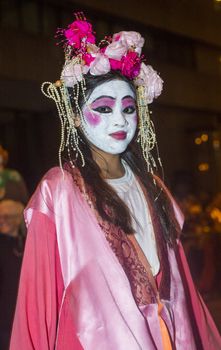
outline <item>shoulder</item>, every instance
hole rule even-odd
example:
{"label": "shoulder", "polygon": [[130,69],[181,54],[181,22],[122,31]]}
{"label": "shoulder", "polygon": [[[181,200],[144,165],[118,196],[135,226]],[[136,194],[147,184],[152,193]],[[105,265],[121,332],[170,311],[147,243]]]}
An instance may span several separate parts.
{"label": "shoulder", "polygon": [[66,170],[59,167],[53,167],[44,175],[39,184],[37,190],[39,187],[48,191],[46,192],[51,192],[55,191],[60,188],[64,190],[69,188],[70,186],[73,187],[73,179],[71,173]]}
{"label": "shoulder", "polygon": [[52,168],[48,171],[46,173],[41,180],[35,192],[39,192],[40,191],[42,195],[47,195],[55,199],[56,198],[62,194],[63,198],[70,193],[74,193],[72,192],[75,191],[76,187],[73,174],[70,173],[70,171],[61,168],[57,166]]}
{"label": "shoulder", "polygon": [[63,203],[70,199],[74,192],[75,188],[74,182],[71,174],[66,170],[64,170],[59,167],[54,167],[49,170],[43,177],[39,183],[27,206],[25,210],[25,218],[29,220],[26,220],[29,222],[34,210],[40,212],[46,215],[54,221],[54,215],[59,211],[58,207]]}
{"label": "shoulder", "polygon": [[65,169],[61,169],[61,168],[57,166],[48,170],[43,177],[41,181],[51,181],[54,183],[58,183],[62,181],[70,181],[70,180],[72,177],[70,173]]}

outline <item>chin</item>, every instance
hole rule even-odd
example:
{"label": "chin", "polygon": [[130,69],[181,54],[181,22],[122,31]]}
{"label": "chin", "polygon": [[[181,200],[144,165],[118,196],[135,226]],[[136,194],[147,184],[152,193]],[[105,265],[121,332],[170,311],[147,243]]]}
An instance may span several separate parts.
{"label": "chin", "polygon": [[124,152],[127,148],[127,146],[125,147],[119,148],[115,150],[115,149],[104,150],[105,152],[113,155],[118,155]]}
{"label": "chin", "polygon": [[[122,142],[122,144],[119,144],[120,141],[118,141],[115,143],[111,140],[112,141],[110,145],[110,140],[104,140],[102,145],[101,143],[94,144],[95,146],[95,147],[108,154],[117,155],[123,153],[127,148],[129,143],[127,142]],[[103,146],[106,145],[106,147]]]}

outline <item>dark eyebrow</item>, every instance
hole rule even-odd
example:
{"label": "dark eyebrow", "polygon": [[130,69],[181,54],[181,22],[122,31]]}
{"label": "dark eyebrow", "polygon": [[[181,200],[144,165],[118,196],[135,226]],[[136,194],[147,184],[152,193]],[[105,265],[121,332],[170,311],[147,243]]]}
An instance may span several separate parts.
{"label": "dark eyebrow", "polygon": [[106,95],[101,95],[103,96],[100,96],[93,101],[94,102],[100,99],[105,98],[109,98],[113,100],[116,99],[114,97]]}
{"label": "dark eyebrow", "polygon": [[123,100],[129,98],[133,99],[134,101],[135,99],[135,98],[129,95],[128,95],[124,97],[123,96]]}

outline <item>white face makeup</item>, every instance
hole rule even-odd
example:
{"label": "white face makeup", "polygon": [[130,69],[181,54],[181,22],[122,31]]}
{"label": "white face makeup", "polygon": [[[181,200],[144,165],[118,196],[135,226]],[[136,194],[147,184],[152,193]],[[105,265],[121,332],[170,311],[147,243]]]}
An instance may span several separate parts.
{"label": "white face makeup", "polygon": [[127,82],[120,80],[111,80],[113,81],[106,82],[96,87],[93,91],[88,100],[88,103],[83,106],[83,113],[84,119],[81,124],[82,130],[89,142],[106,153],[115,154],[119,154],[125,151],[135,134],[137,125],[137,117],[135,99],[135,94]]}

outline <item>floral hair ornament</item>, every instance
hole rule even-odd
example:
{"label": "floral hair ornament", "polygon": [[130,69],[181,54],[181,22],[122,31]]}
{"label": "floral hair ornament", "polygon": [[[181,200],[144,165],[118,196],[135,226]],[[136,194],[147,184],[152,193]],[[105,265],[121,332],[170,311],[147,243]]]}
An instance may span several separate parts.
{"label": "floral hair ornament", "polygon": [[[59,152],[59,158],[60,166],[62,167],[61,155],[66,147],[73,167],[75,162],[70,155],[71,150],[75,151],[76,157],[80,156],[82,161],[82,166],[85,166],[84,157],[80,149],[78,132],[74,120],[73,108],[71,104],[68,88],[73,88],[73,96],[76,114],[83,118],[83,115],[79,103],[79,95],[81,94],[87,104],[87,99],[85,95],[86,86],[84,76],[88,74],[96,76],[103,75],[111,71],[117,71],[130,80],[132,80],[136,88],[138,109],[139,127],[138,136],[137,140],[141,145],[143,156],[147,164],[147,170],[153,173],[153,168],[156,168],[156,163],[150,152],[157,145],[154,127],[148,109],[148,105],[161,94],[163,81],[152,67],[144,63],[144,57],[141,53],[145,41],[139,33],[131,31],[122,31],[104,39],[97,46],[94,32],[91,25],[86,19],[83,13],[76,13],[74,22],[69,25],[67,29],[58,29],[56,37],[62,37],[62,42],[65,55],[65,62],[61,74],[60,80],[54,83],[46,82],[42,83],[42,91],[44,95],[55,101],[60,119],[62,128]],[[158,160],[161,166],[159,155]]]}

